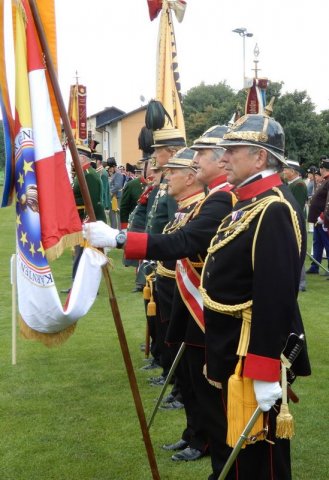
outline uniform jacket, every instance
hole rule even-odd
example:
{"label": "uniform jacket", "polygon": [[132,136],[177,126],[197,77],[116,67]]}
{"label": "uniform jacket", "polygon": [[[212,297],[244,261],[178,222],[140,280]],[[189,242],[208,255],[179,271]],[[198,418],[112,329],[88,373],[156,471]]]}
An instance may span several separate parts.
{"label": "uniform jacket", "polygon": [[[304,261],[306,249],[306,231],[303,217],[297,204],[288,187],[282,184],[279,176],[275,174],[263,179],[256,180],[235,191],[239,199],[228,218],[223,222],[222,227],[232,224],[232,230],[220,231],[214,238],[204,267],[201,286],[214,304],[210,306],[205,302],[204,310],[206,331],[205,335],[206,349],[207,374],[209,379],[218,382],[226,381],[234,371],[238,358],[236,354],[239,341],[242,322],[238,311],[234,315],[224,314],[222,305],[239,310],[252,301],[252,311],[250,341],[244,365],[244,375],[250,378],[273,382],[279,380],[280,370],[280,355],[290,332],[300,334],[304,331],[297,301],[301,268]],[[280,197],[271,187],[276,187],[293,207],[296,214],[296,222],[298,234],[301,241],[301,252],[299,252],[290,211],[287,205],[281,202],[272,203],[265,211],[256,237],[256,231],[262,210],[246,225],[246,229],[238,229],[240,220],[248,218],[247,212],[260,200],[273,196]],[[305,375],[310,373],[306,347],[295,363],[295,373]],[[253,265],[253,245],[255,248]]]}
{"label": "uniform jacket", "polygon": [[319,216],[323,216],[329,191],[329,172],[324,180],[315,192],[311,200],[309,208],[308,221],[312,223],[316,223]]}
{"label": "uniform jacket", "polygon": [[110,207],[110,203],[109,182],[109,177],[107,172],[105,168],[101,166],[101,167],[97,168],[96,171],[100,177],[101,178],[102,186],[102,202],[105,209],[109,209]]}
{"label": "uniform jacket", "polygon": [[293,195],[297,201],[302,211],[303,212],[304,212],[305,206],[306,203],[308,198],[307,187],[305,183],[301,177],[298,177],[292,181],[288,183],[288,185]]}
{"label": "uniform jacket", "polygon": [[[175,273],[176,263],[176,259],[171,260],[159,260],[157,268],[156,280],[155,284],[157,289],[161,312],[161,321],[169,323],[174,305],[173,298],[176,285]],[[197,194],[193,195],[183,201],[178,203],[178,209],[173,219],[164,227],[163,232],[164,235],[172,235],[176,230],[180,228],[180,225],[187,215],[192,212],[194,207],[200,198],[200,192]],[[201,194],[204,197],[203,191]]]}
{"label": "uniform jacket", "polygon": [[121,228],[126,230],[128,223],[129,215],[134,209],[137,204],[139,198],[144,190],[146,185],[146,181],[143,177],[139,177],[126,183],[123,189],[122,194],[120,205],[120,212]]}
{"label": "uniform jacket", "polygon": [[[147,258],[167,260],[178,259],[187,257],[193,262],[203,263],[211,239],[214,235],[221,221],[232,210],[232,194],[216,189],[225,182],[225,177],[221,177],[214,184],[213,189],[194,211],[194,213],[185,225],[169,235],[151,234],[153,235],[128,233],[125,251],[127,258]],[[203,332],[189,313],[176,286],[174,297],[171,318],[167,338],[169,343],[178,343],[184,340],[188,343],[200,346],[204,346],[204,336]]]}
{"label": "uniform jacket", "polygon": [[177,203],[174,198],[168,195],[167,191],[168,183],[164,181],[160,183],[159,187],[154,188],[150,195],[148,203],[148,214],[146,224],[146,232],[151,233],[162,233],[163,229],[168,222],[173,218],[175,213],[177,209]]}
{"label": "uniform jacket", "polygon": [[[83,167],[84,174],[94,210],[96,218],[96,220],[101,220],[107,223],[104,207],[102,201],[102,185],[101,180],[95,169],[90,166],[90,164],[88,164]],[[73,184],[73,191],[76,203],[81,220],[84,220],[87,214],[84,207],[84,203],[79,185],[77,176],[75,176]]]}

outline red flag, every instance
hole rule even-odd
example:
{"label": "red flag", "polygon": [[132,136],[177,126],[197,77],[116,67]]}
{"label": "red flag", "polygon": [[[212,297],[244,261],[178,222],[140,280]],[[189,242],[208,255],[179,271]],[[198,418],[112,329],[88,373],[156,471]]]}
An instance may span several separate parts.
{"label": "red flag", "polygon": [[147,0],[149,12],[150,20],[153,21],[157,16],[158,15],[162,8],[162,0]]}
{"label": "red flag", "polygon": [[85,315],[95,300],[101,277],[101,266],[108,260],[98,252],[85,247],[67,303],[62,307],[48,259],[57,258],[66,246],[73,246],[82,241],[81,224],[66,170],[63,151],[57,132],[53,115],[42,56],[28,0],[21,0],[16,8],[15,52],[16,62],[15,164],[17,261],[17,290],[19,311],[24,322],[20,324],[22,333],[29,338],[37,338],[48,344],[61,342],[71,334],[78,319]]}

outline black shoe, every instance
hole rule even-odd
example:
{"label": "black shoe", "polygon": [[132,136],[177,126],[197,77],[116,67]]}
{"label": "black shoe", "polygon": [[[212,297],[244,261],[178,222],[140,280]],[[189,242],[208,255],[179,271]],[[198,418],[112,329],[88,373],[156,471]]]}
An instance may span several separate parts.
{"label": "black shoe", "polygon": [[174,401],[175,400],[175,396],[171,393],[170,394],[166,396],[163,400],[163,403],[170,403]]}
{"label": "black shoe", "polygon": [[136,286],[132,291],[132,293],[141,292],[143,292],[144,287],[142,286]]}
{"label": "black shoe", "polygon": [[193,461],[203,457],[204,453],[199,450],[188,447],[178,453],[175,454],[170,458],[174,461]]}
{"label": "black shoe", "polygon": [[152,386],[163,386],[165,384],[166,378],[162,376],[158,376],[160,377],[155,377],[152,379],[150,379],[149,385]]}
{"label": "black shoe", "polygon": [[71,290],[71,288],[66,289],[60,290],[60,294],[61,293],[69,294]]}
{"label": "black shoe", "polygon": [[155,383],[163,380],[164,379],[166,378],[162,375],[154,377],[149,377],[148,380],[150,382],[155,382]]}
{"label": "black shoe", "polygon": [[319,274],[319,271],[311,267],[305,272],[308,274]]}
{"label": "black shoe", "polygon": [[162,449],[169,451],[185,450],[189,443],[182,439],[179,440],[179,441],[173,444],[166,444],[162,446]]}
{"label": "black shoe", "polygon": [[300,292],[305,292],[306,290],[306,288],[304,287],[302,287],[300,288],[299,289]]}
{"label": "black shoe", "polygon": [[158,408],[161,410],[169,410],[180,409],[184,408],[184,404],[178,401],[179,400],[175,400],[171,402],[164,403]]}
{"label": "black shoe", "polygon": [[142,370],[147,370],[145,371],[149,370],[162,368],[156,363],[157,362],[151,361],[149,364],[145,365],[139,369]]}

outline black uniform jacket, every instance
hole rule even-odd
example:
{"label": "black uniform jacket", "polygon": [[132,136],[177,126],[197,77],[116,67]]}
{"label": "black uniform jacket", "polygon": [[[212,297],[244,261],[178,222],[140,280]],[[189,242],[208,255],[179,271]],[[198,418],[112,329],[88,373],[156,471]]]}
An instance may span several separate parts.
{"label": "black uniform jacket", "polygon": [[[200,273],[211,239],[216,232],[221,221],[232,209],[232,196],[229,192],[220,190],[220,188],[228,188],[223,175],[213,184],[208,195],[196,208],[186,224],[169,235],[151,234],[153,235],[128,233],[125,251],[127,258],[131,258],[135,255],[139,258],[148,258],[165,260],[187,258],[193,263],[201,265],[195,269]],[[176,285],[172,306],[171,318],[167,334],[168,343],[177,343],[185,341],[191,345],[204,346],[204,333],[190,314],[184,303]]]}
{"label": "black uniform jacket", "polygon": [[[235,224],[230,232],[219,232],[213,240],[212,245],[216,248],[221,244],[221,248],[209,253],[204,267],[201,286],[212,301],[221,304],[232,306],[252,301],[252,312],[250,341],[244,366],[244,375],[256,379],[267,381],[278,381],[280,373],[280,356],[290,332],[299,334],[304,331],[297,301],[301,267],[304,261],[306,248],[306,232],[303,218],[296,201],[286,185],[282,185],[280,178],[276,174],[263,179],[257,180],[235,191],[239,200],[234,206],[233,211],[222,225]],[[205,302],[204,310],[207,372],[208,378],[220,382],[225,381],[234,371],[238,358],[236,354],[241,330],[241,318],[222,313]],[[272,190],[272,186],[277,188],[293,207],[299,236],[301,243],[301,252],[299,253],[290,210],[284,202],[273,202],[266,210],[259,225],[260,211],[242,231],[238,230],[239,224],[237,220],[248,217],[247,212],[257,201],[273,195],[279,197],[278,193]],[[310,371],[306,348],[298,358],[294,368],[296,374],[308,375]],[[253,253],[254,245],[254,266],[252,261]]]}
{"label": "black uniform jacket", "polygon": [[[161,321],[169,323],[173,306],[173,299],[176,283],[175,275],[176,263],[176,259],[172,260],[159,260],[157,268],[156,281],[156,287],[158,292],[158,296],[160,304],[161,317]],[[185,220],[185,216],[192,212],[195,206],[201,198],[204,198],[204,192],[200,192],[187,198],[183,201],[178,203],[178,209],[173,219],[167,224],[163,230],[163,234],[172,235],[180,226]]]}
{"label": "black uniform jacket", "polygon": [[125,248],[125,254],[126,258],[140,258],[170,260],[176,260],[182,258],[204,258],[211,239],[216,231],[221,221],[232,209],[232,196],[229,192],[221,191],[208,194],[201,207],[199,212],[185,225],[169,235],[140,233],[128,232]]}

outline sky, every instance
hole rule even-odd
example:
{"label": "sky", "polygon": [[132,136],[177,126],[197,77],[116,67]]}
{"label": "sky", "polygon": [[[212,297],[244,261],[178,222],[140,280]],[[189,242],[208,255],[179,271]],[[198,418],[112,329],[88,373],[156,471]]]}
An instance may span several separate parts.
{"label": "sky", "polygon": [[[274,82],[284,81],[283,92],[306,90],[315,106],[317,112],[329,108],[329,65],[328,32],[329,3],[317,0],[280,0],[270,3],[258,0],[237,0],[230,2],[219,0],[188,0],[184,20],[180,24],[174,17],[174,24],[182,94],[203,82],[208,85],[224,81],[237,92],[243,86],[243,38],[231,30],[243,27],[254,36],[245,39],[245,65],[246,75],[252,77],[254,65],[254,48],[257,43],[260,52],[258,58],[259,76],[268,78]],[[156,53],[159,17],[150,22],[146,0],[55,0],[57,22],[59,81],[64,101],[68,106],[69,89],[78,72],[79,82],[87,87],[87,116],[91,115],[113,105],[127,113],[143,105],[141,96],[145,98],[144,103],[155,97],[155,77]]]}

